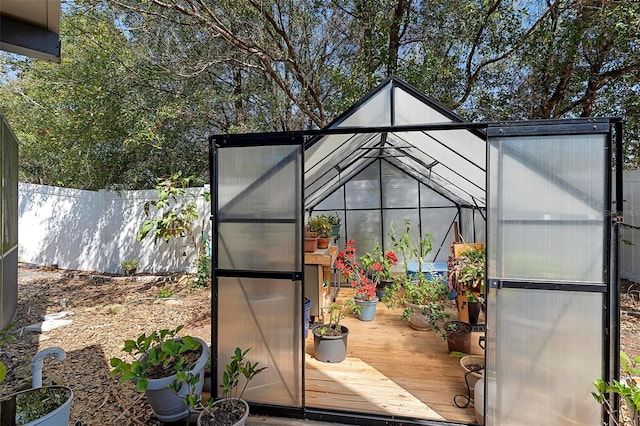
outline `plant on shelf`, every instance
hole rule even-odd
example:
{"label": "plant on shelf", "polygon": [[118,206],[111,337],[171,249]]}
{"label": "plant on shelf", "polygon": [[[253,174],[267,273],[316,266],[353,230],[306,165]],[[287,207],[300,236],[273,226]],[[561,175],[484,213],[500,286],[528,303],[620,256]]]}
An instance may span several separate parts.
{"label": "plant on shelf", "polygon": [[198,338],[190,336],[177,336],[184,326],[180,325],[174,329],[164,329],[148,334],[144,333],[135,340],[126,340],[123,349],[132,359],[126,360],[115,357],[109,361],[113,369],[110,376],[120,376],[120,381],[132,380],[136,385],[136,390],[145,393],[157,417],[164,422],[172,422],[186,417],[189,412],[188,406],[200,399],[204,375],[204,367],[208,358],[208,347],[205,342]]}
{"label": "plant on shelf", "polygon": [[[610,382],[606,382],[601,378],[596,379],[594,383],[596,391],[592,391],[592,395],[598,402],[604,406],[607,413],[615,425],[630,424],[637,426],[640,422],[640,356],[632,358],[627,355],[624,351],[620,351],[620,365],[624,376],[619,380],[613,380]],[[625,401],[629,415],[629,422],[625,422],[624,415],[624,411],[617,408],[612,405],[612,400],[608,396],[613,394],[620,395]],[[620,419],[618,414],[623,414]]]}
{"label": "plant on shelf", "polygon": [[[431,250],[432,242],[432,237],[429,233],[418,239],[411,239],[410,223],[407,219],[404,223],[404,229],[401,235],[397,237],[395,225],[391,225],[390,236],[393,250],[402,256],[405,273],[396,277],[384,293],[382,300],[388,308],[394,309],[400,307],[404,307],[401,318],[407,321],[411,327],[420,330],[426,330],[433,329],[445,339],[446,335],[443,330],[443,326],[450,316],[445,310],[444,302],[448,297],[450,292],[442,277],[434,273],[425,274],[423,268],[426,257]],[[418,269],[414,272],[409,270],[409,259],[418,259]]]}
{"label": "plant on shelf", "polygon": [[125,275],[135,275],[136,271],[139,266],[139,262],[137,260],[133,259],[127,259],[121,263],[121,266]]}
{"label": "plant on shelf", "polygon": [[458,257],[449,257],[448,262],[448,271],[447,278],[449,289],[456,292],[457,296],[457,303],[461,318],[463,318],[463,311],[468,308],[469,322],[473,325],[477,324],[479,315],[483,302],[485,274],[486,256],[484,248],[478,248],[474,246],[470,246]]}
{"label": "plant on shelf", "polygon": [[[250,349],[242,350],[237,347],[231,357],[231,362],[225,366],[225,370],[223,374],[221,387],[223,392],[223,398],[205,406],[198,418],[198,425],[207,426],[221,426],[242,425],[249,414],[249,407],[246,401],[242,399],[245,391],[250,381],[257,375],[263,372],[268,367],[262,367],[258,368],[259,362],[252,363],[245,358]],[[242,387],[239,387],[243,376],[244,378]]]}
{"label": "plant on shelf", "polygon": [[469,248],[459,257],[451,258],[448,267],[448,283],[451,290],[455,290],[463,293],[466,291],[476,294],[484,294],[485,267],[486,261],[486,256],[484,248],[480,249],[474,248]]}
{"label": "plant on shelf", "polygon": [[331,234],[331,236],[335,236],[339,235],[341,223],[341,219],[337,212],[336,213],[328,216],[327,218],[329,222],[329,223],[332,227]]}
{"label": "plant on shelf", "polygon": [[315,216],[308,219],[308,225],[311,232],[315,232],[319,238],[328,238],[331,232],[331,226],[326,216],[321,215],[319,216]]}

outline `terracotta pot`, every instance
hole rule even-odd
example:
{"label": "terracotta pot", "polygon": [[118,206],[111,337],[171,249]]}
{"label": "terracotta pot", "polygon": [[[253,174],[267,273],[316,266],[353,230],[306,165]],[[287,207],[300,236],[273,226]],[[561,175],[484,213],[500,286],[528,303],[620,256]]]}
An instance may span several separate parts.
{"label": "terracotta pot", "polygon": [[304,251],[307,253],[311,253],[315,251],[317,247],[318,239],[316,238],[305,238],[305,240]]}
{"label": "terracotta pot", "polygon": [[330,239],[328,238],[318,238],[317,248],[320,249],[324,249],[328,248],[330,241]]}

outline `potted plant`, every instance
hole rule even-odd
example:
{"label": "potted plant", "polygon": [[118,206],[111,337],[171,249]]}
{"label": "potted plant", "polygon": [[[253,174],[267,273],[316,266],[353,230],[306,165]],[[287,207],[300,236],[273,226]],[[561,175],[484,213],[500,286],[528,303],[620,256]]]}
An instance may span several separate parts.
{"label": "potted plant", "polygon": [[308,219],[308,226],[310,231],[316,233],[318,240],[318,248],[323,249],[327,248],[329,244],[331,231],[332,228],[326,215],[319,215]]}
{"label": "potted plant", "polygon": [[[32,359],[33,388],[17,392],[0,398],[0,412],[2,416],[2,424],[37,425],[68,425],[70,416],[73,393],[71,388],[64,386],[42,386],[42,370],[43,362],[46,357],[53,356],[59,360],[64,359],[66,354],[60,347],[54,347],[40,350]],[[9,332],[16,323],[12,323],[0,331],[0,344],[17,340]],[[6,366],[0,361],[0,383],[6,378]]]}
{"label": "potted plant", "polygon": [[392,267],[396,265],[398,259],[395,253],[391,250],[384,252],[378,243],[372,252],[369,252],[360,257],[360,261],[367,274],[367,276],[373,279],[376,284],[376,294],[378,298],[382,298],[385,288],[389,286],[393,281],[391,271]]}
{"label": "potted plant", "polygon": [[305,225],[305,238],[304,249],[305,253],[312,253],[316,250],[318,242],[317,232],[311,230],[309,225]]}
{"label": "potted plant", "polygon": [[[629,357],[624,351],[620,351],[620,364],[623,374],[620,380],[613,380],[608,383],[599,377],[594,383],[596,391],[592,391],[592,395],[598,402],[604,406],[610,418],[614,419],[614,424],[629,424],[636,426],[640,426],[640,356],[633,358]],[[629,422],[624,422],[624,411],[617,408],[612,405],[612,400],[607,396],[611,394],[616,394],[621,396],[624,400],[627,406]],[[618,422],[615,421],[622,412],[622,419]]]}
{"label": "potted plant", "polygon": [[449,353],[457,352],[470,353],[471,345],[471,336],[472,328],[470,324],[462,321],[447,321],[444,326],[448,347]]}
{"label": "potted plant", "polygon": [[334,214],[330,215],[327,217],[330,225],[332,227],[330,236],[335,237],[339,235],[341,224],[341,219],[337,212]]}
{"label": "potted plant", "polygon": [[[242,397],[250,381],[258,374],[264,371],[267,367],[258,368],[259,362],[252,363],[246,359],[246,355],[251,349],[243,350],[236,348],[229,364],[226,364],[222,379],[223,398],[216,401],[204,408],[200,414],[197,421],[198,426],[243,426],[249,414],[249,405]],[[239,389],[241,376],[244,376],[244,385]]]}
{"label": "potted plant", "polygon": [[15,419],[15,423],[8,423],[19,425],[68,425],[71,411],[71,405],[73,397],[73,393],[71,389],[66,386],[52,386],[36,387],[15,393],[11,395],[3,397],[0,403],[3,421],[5,419]]}
{"label": "potted plant", "polygon": [[[354,292],[353,299],[348,300],[348,306],[352,312],[356,314],[360,320],[367,321],[373,321],[377,304],[379,299],[376,294],[376,283],[375,279],[370,279],[365,270],[355,259],[356,248],[353,240],[349,240],[345,245],[345,249],[337,254],[335,265],[336,270],[349,282]],[[389,262],[393,261],[395,265],[395,254],[391,253],[389,256]],[[380,264],[376,263],[375,269],[380,272],[384,267]],[[373,262],[369,262],[369,266],[374,267]]]}
{"label": "potted plant", "polygon": [[[323,362],[334,363],[341,362],[346,358],[347,340],[349,332],[348,328],[340,324],[340,320],[346,315],[346,309],[343,305],[333,304],[328,309],[328,314],[329,322],[317,325],[312,328],[312,333],[314,337],[314,357],[318,360]],[[327,314],[322,317],[327,317]]]}
{"label": "potted plant", "polygon": [[111,376],[120,376],[121,381],[131,380],[135,382],[137,391],[144,392],[156,416],[163,422],[173,422],[189,416],[189,405],[185,401],[192,401],[199,400],[204,380],[204,368],[209,356],[207,343],[196,337],[187,336],[177,337],[183,326],[181,325],[172,330],[166,329],[152,332],[150,335],[142,334],[135,340],[125,340],[123,351],[137,359],[125,361],[119,358],[111,358],[110,364],[113,368]]}
{"label": "potted plant", "polygon": [[126,260],[122,262],[121,266],[125,275],[130,276],[135,275],[136,271],[139,266],[139,262],[134,259],[126,259]]}
{"label": "potted plant", "polygon": [[[464,310],[468,310],[469,321],[472,325],[476,325],[482,302],[484,291],[485,270],[486,256],[484,248],[476,248],[471,246],[458,257],[450,257],[448,263],[448,280],[449,288],[457,293],[458,297],[458,309],[461,314]],[[460,319],[466,319],[462,314]]]}
{"label": "potted plant", "polygon": [[[412,328],[419,330],[434,330],[444,338],[446,337],[442,327],[449,318],[449,314],[445,310],[444,302],[448,297],[450,292],[441,276],[434,273],[424,274],[423,267],[425,258],[431,250],[432,235],[428,234],[418,240],[410,238],[410,221],[405,221],[403,233],[398,237],[394,226],[392,223],[390,235],[393,250],[401,254],[405,273],[396,277],[384,293],[382,300],[388,308],[404,307],[401,318],[407,321]],[[418,268],[416,272],[409,272],[409,259],[418,259]]]}

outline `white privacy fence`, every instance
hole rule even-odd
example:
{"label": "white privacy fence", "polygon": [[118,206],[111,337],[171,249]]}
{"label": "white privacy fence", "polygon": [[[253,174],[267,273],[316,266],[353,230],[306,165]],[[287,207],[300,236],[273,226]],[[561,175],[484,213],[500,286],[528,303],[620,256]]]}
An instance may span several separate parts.
{"label": "white privacy fence", "polygon": [[[622,229],[622,238],[631,242],[631,244],[622,243],[620,246],[621,260],[621,276],[636,282],[640,282],[640,230],[628,229]],[[624,171],[623,180],[624,216],[625,223],[636,226],[640,226],[640,170]]]}
{"label": "white privacy fence", "polygon": [[[139,272],[172,272],[189,270],[193,272],[193,248],[187,237],[166,243],[160,239],[155,246],[151,235],[141,242],[136,241],[137,233],[145,217],[143,206],[145,201],[156,199],[157,190],[124,191],[120,192],[102,190],[98,192],[20,183],[18,205],[19,261],[39,265],[57,265],[61,268],[114,273],[122,272],[121,263],[129,257],[140,262]],[[190,189],[197,198],[200,219],[194,232],[201,236],[203,219],[207,238],[210,234],[210,206],[201,195],[205,189]]]}
{"label": "white privacy fence", "polygon": [[[151,236],[141,242],[136,241],[137,232],[144,218],[143,205],[145,201],[155,199],[156,190],[124,191],[120,193],[103,190],[97,192],[19,183],[19,261],[39,265],[57,264],[60,268],[116,273],[121,272],[121,262],[132,257],[140,262],[139,272],[169,272],[193,270],[188,258],[192,259],[193,250],[186,238],[167,243],[160,241],[154,246]],[[621,276],[640,283],[640,230],[625,229],[622,236],[633,244],[620,244]],[[640,227],[640,170],[624,171],[624,210],[625,222]],[[210,205],[202,198],[203,189],[193,190],[197,195],[200,218],[196,231],[199,235],[204,218],[205,236],[210,237]]]}

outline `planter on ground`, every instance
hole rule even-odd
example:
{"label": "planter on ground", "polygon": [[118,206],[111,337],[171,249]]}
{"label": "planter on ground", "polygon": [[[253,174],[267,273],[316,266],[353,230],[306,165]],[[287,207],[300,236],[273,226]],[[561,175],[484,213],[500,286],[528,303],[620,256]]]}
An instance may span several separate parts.
{"label": "planter on ground", "polygon": [[332,330],[323,325],[316,325],[312,330],[314,337],[314,357],[320,361],[330,363],[337,363],[343,361],[346,357],[348,335],[349,331],[347,327],[340,325],[341,332],[334,334],[330,333]]}
{"label": "planter on ground", "polygon": [[[34,388],[19,392],[13,394],[2,398],[2,425],[6,420],[10,420],[8,424],[13,424],[29,426],[68,426],[73,396],[73,392],[70,388],[62,386],[44,386],[46,387]],[[15,423],[12,423],[10,419],[15,419]]]}

